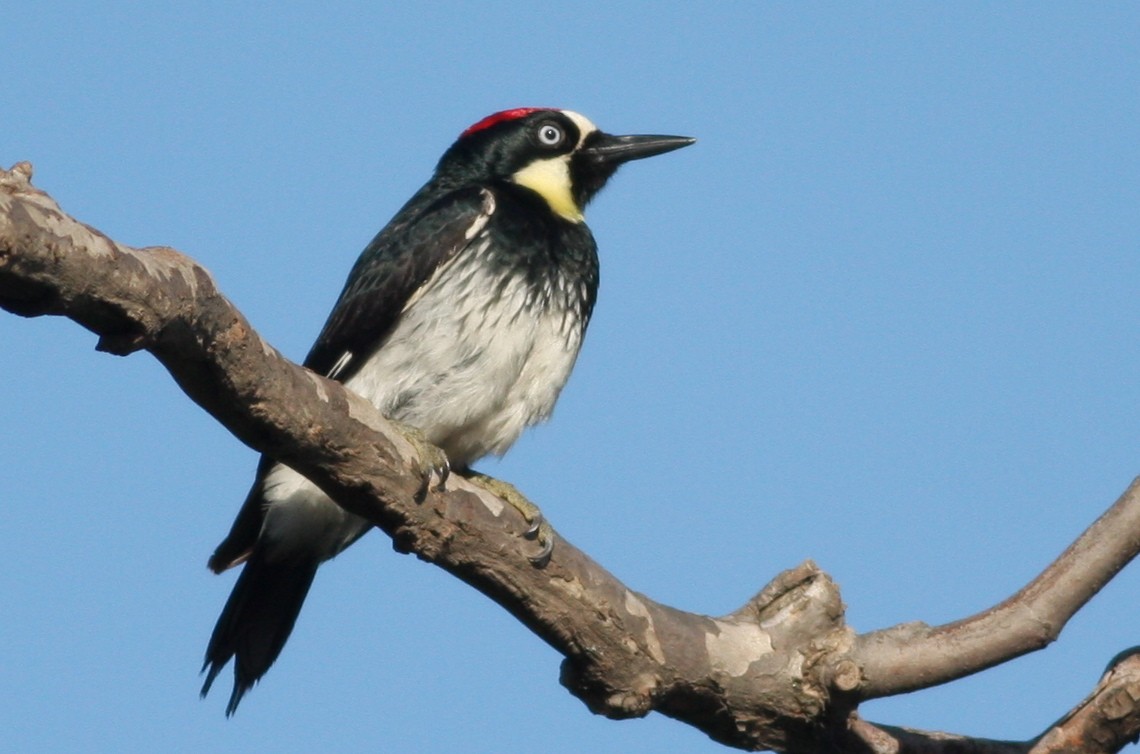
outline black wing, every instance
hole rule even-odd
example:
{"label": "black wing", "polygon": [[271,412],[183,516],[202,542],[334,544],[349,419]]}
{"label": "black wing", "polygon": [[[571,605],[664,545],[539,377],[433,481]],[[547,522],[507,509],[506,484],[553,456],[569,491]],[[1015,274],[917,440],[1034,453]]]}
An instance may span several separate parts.
{"label": "black wing", "polygon": [[415,199],[367,246],[354,266],[347,283],[325,325],[304,362],[304,366],[320,374],[343,382],[352,376],[391,332],[407,303],[438,269],[465,249],[488,219],[494,208],[494,199],[487,190],[473,187],[450,193],[426,206],[417,207]]}

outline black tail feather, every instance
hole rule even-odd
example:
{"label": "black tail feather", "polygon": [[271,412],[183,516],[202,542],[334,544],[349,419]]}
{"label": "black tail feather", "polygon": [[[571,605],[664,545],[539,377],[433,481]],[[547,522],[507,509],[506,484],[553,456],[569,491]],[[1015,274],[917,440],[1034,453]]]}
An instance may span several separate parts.
{"label": "black tail feather", "polygon": [[217,676],[230,659],[234,659],[234,687],[226,709],[227,718],[234,713],[243,696],[267,671],[278,657],[292,630],[311,585],[319,563],[314,560],[291,560],[280,562],[269,562],[256,550],[245,565],[217,622],[207,648],[203,671],[207,675],[200,696],[205,697]]}

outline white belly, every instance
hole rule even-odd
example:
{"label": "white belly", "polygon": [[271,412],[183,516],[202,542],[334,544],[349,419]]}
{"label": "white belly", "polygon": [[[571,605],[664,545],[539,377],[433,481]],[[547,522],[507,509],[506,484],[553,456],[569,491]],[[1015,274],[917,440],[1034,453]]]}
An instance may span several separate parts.
{"label": "white belly", "polygon": [[[487,273],[476,258],[487,250],[485,244],[468,251],[403,313],[398,325],[386,341],[345,384],[372,402],[383,414],[422,429],[428,440],[444,449],[454,468],[462,469],[484,455],[505,453],[527,426],[548,418],[576,360],[582,337],[582,318],[562,304],[569,298],[564,290],[549,290],[536,297],[520,275],[505,279]],[[263,531],[279,553],[299,548],[333,557],[370,527],[366,521],[344,511],[301,475],[279,464],[267,476],[263,490],[268,507]]]}

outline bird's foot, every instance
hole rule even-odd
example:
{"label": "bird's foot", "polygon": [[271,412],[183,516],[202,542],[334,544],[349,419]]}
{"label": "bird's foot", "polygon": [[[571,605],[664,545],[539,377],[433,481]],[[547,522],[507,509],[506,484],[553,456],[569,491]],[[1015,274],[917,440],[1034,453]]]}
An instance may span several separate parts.
{"label": "bird's foot", "polygon": [[[389,420],[401,435],[414,449],[418,464],[417,471],[421,481],[421,485],[415,495],[416,502],[423,502],[429,491],[443,490],[451,471],[449,459],[444,451],[427,440],[423,432],[410,424],[391,419]],[[433,488],[431,484],[433,476],[439,480]]]}
{"label": "bird's foot", "polygon": [[537,554],[527,556],[533,565],[541,568],[549,562],[554,546],[554,538],[553,531],[539,508],[525,497],[516,487],[509,483],[478,472],[468,470],[462,474],[465,478],[505,501],[519,512],[529,525],[523,536],[528,539],[536,541],[540,548]]}

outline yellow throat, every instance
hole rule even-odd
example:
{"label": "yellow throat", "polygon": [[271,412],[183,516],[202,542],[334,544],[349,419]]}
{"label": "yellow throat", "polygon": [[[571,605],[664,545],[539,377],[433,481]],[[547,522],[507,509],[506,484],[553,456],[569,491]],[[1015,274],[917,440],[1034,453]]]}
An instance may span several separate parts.
{"label": "yellow throat", "polygon": [[533,162],[517,172],[512,177],[513,182],[537,192],[547,203],[553,212],[567,220],[577,223],[585,220],[582,211],[573,198],[569,170],[569,155],[563,155],[558,157]]}

